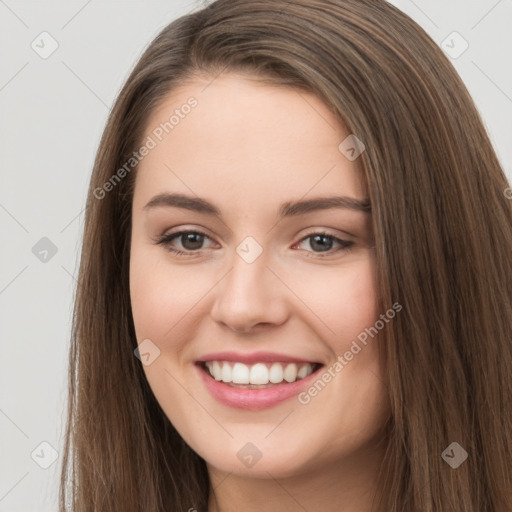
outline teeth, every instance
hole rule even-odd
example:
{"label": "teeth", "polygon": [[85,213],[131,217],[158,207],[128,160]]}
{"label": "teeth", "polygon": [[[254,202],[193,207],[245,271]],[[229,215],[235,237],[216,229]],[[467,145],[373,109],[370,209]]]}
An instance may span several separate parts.
{"label": "teeth", "polygon": [[252,365],[248,365],[238,362],[232,363],[225,361],[210,361],[205,363],[211,376],[216,380],[236,384],[265,385],[270,383],[274,384],[278,384],[284,381],[291,383],[309,376],[313,371],[313,365],[310,363],[299,364],[293,363],[257,363]]}
{"label": "teeth", "polygon": [[288,382],[293,382],[296,380],[297,376],[297,365],[294,363],[290,363],[292,364],[288,364],[284,370],[284,379]]}
{"label": "teeth", "polygon": [[271,367],[269,373],[269,381],[272,383],[279,383],[283,381],[283,365],[279,363],[274,363]]}
{"label": "teeth", "polygon": [[297,377],[300,379],[301,379],[309,375],[311,373],[308,373],[308,367],[305,365],[304,365],[300,367],[297,373]]}
{"label": "teeth", "polygon": [[249,380],[251,384],[268,384],[269,380],[269,372],[265,364],[259,363],[252,366],[250,370]]}
{"label": "teeth", "polygon": [[[220,379],[217,380],[221,380],[224,382],[231,382],[232,380],[232,372],[231,367],[228,363],[224,363],[223,362],[222,367],[220,374]],[[211,370],[210,368],[210,374],[211,372],[212,368]]]}
{"label": "teeth", "polygon": [[[232,370],[232,382],[236,384],[249,384],[250,375],[249,372],[249,367],[244,364],[240,363],[235,363]],[[223,364],[226,365],[226,363]]]}
{"label": "teeth", "polygon": [[215,379],[217,380],[221,380],[222,374],[222,370],[221,366],[218,361],[214,361],[213,364],[213,366],[211,372]]}

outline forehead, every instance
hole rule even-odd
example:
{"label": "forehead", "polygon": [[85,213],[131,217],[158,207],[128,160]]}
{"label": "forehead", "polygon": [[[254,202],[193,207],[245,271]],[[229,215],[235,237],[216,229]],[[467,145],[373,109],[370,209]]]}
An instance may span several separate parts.
{"label": "forehead", "polygon": [[364,196],[362,169],[358,160],[350,161],[337,147],[350,134],[323,102],[314,94],[285,87],[263,84],[245,76],[226,74],[216,78],[198,78],[173,90],[151,115],[146,127],[144,140],[152,139],[154,146],[140,162],[137,171],[134,202],[148,200],[150,195],[163,192],[181,192],[219,199],[223,204],[230,201],[249,210],[311,194],[337,193],[359,198]]}

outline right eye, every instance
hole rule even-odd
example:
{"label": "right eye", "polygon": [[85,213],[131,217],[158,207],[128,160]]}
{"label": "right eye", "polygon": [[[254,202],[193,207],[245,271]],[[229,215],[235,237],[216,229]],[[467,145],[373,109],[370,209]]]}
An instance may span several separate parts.
{"label": "right eye", "polygon": [[[179,256],[193,256],[199,253],[204,240],[206,238],[210,239],[207,234],[196,230],[183,230],[181,231],[161,236],[157,238],[156,244],[163,245],[165,249]],[[171,245],[175,239],[179,239],[184,250],[177,249]],[[189,247],[185,247],[185,245],[189,245]]]}

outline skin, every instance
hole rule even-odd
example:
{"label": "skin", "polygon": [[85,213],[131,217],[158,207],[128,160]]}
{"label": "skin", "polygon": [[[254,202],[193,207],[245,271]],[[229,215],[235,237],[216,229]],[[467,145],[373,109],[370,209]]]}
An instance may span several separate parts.
{"label": "skin", "polygon": [[[370,213],[339,208],[313,212],[296,217],[277,219],[280,204],[287,201],[339,195],[365,199],[360,158],[350,162],[337,147],[350,134],[320,99],[311,94],[257,82],[254,77],[226,73],[212,81],[210,77],[197,78],[171,91],[161,106],[150,115],[146,136],[193,95],[199,104],[139,163],[133,198],[130,268],[130,291],[137,342],[150,338],[161,354],[143,370],[159,404],[186,442],[206,461],[211,483],[209,511],[369,511],[384,447],[376,442],[390,411],[377,335],[305,406],[294,397],[266,410],[254,411],[234,409],[218,402],[205,387],[193,362],[205,354],[225,350],[250,353],[257,351],[279,352],[329,365],[350,348],[353,339],[378,319],[376,269]],[[163,192],[182,193],[207,199],[221,210],[223,219],[174,207],[143,208],[154,196]],[[179,257],[154,242],[160,235],[196,229],[207,233],[202,245],[177,236],[169,245],[194,255]],[[249,265],[235,250],[247,236],[253,236],[264,252]],[[305,235],[325,230],[334,237],[353,242],[350,250],[336,251],[341,246],[333,239],[327,239],[327,253]],[[236,454],[250,441],[263,455],[253,467],[245,467]]]}

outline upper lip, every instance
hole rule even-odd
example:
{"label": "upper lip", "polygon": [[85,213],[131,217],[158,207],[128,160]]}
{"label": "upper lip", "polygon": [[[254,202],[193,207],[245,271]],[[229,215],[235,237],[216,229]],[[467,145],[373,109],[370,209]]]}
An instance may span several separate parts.
{"label": "upper lip", "polygon": [[247,364],[252,364],[260,362],[279,362],[302,363],[319,363],[313,359],[306,359],[273,352],[263,352],[243,353],[231,351],[224,351],[207,354],[198,359],[196,362],[201,363],[212,361],[222,361],[241,362]]}

